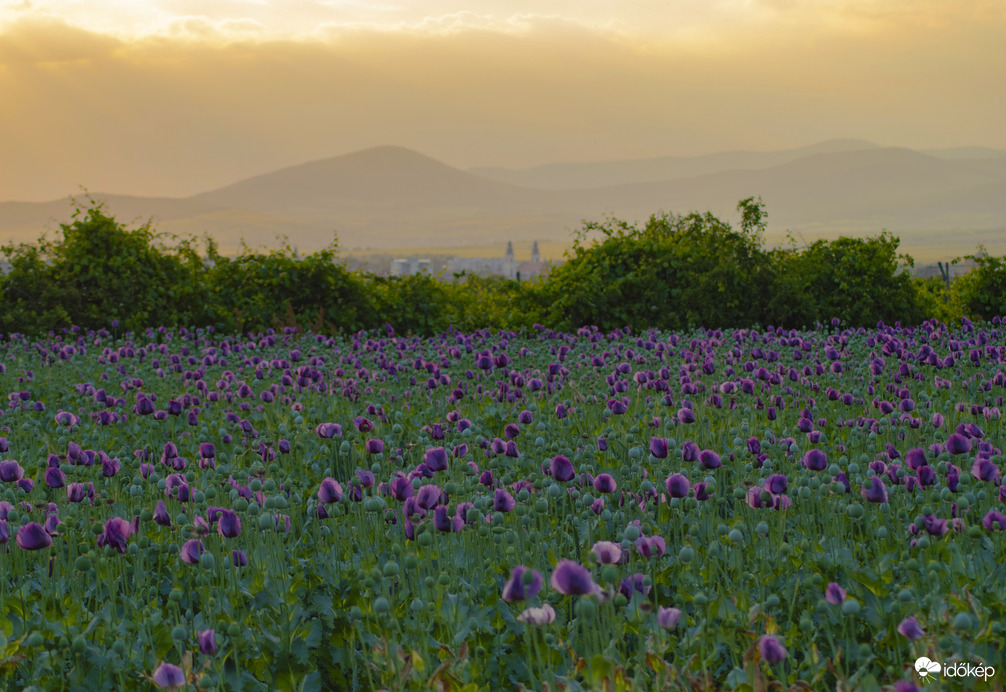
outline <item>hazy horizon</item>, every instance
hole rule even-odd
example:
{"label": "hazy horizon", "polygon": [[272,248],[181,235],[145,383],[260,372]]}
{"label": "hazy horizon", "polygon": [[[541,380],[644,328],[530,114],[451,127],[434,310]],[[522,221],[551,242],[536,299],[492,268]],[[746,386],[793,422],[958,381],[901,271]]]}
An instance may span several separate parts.
{"label": "hazy horizon", "polygon": [[47,201],[88,190],[118,194],[182,198],[290,166],[383,145],[400,145],[462,169],[474,167],[526,168],[549,163],[634,159],[740,150],[766,151],[800,147],[835,138],[865,139],[885,147],[920,149],[965,146],[1006,148],[1006,91],[995,88],[1006,60],[1006,6],[989,0],[874,0],[628,1],[431,0],[420,7],[354,0],[154,0],[112,1],[0,0],[0,90],[7,105],[0,113],[0,201]]}

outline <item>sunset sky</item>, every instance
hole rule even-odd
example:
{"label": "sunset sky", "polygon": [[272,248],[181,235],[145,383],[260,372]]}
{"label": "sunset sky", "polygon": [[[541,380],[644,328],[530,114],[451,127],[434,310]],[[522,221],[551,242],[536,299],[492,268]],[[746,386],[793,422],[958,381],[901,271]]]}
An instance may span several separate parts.
{"label": "sunset sky", "polygon": [[383,144],[400,144],[460,167],[476,165],[525,166],[564,160],[580,161],[798,146],[838,137],[858,137],[884,145],[916,148],[973,145],[1005,148],[1006,0],[427,0],[0,0],[0,201],[54,199],[80,190],[149,195],[187,195],[285,166]]}

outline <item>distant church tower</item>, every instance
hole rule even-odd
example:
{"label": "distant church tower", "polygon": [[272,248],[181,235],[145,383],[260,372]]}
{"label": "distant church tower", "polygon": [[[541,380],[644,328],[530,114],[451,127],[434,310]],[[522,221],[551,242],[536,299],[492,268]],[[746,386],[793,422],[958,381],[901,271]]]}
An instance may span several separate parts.
{"label": "distant church tower", "polygon": [[530,260],[535,263],[539,263],[541,262],[539,250],[537,241],[534,241],[533,246],[531,252],[531,256]]}
{"label": "distant church tower", "polygon": [[508,241],[507,249],[506,250],[503,261],[503,275],[512,280],[516,278],[516,264],[512,245],[512,241]]}

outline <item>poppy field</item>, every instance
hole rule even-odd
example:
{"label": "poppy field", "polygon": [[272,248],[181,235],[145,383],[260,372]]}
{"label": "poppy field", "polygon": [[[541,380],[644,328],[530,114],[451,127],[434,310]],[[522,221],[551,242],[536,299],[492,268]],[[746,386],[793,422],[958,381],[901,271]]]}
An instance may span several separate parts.
{"label": "poppy field", "polygon": [[[0,678],[8,689],[343,690],[555,690],[912,690],[945,683],[955,689],[1002,689],[1006,620],[1006,487],[1001,485],[1006,333],[998,320],[847,329],[836,321],[813,330],[558,331],[448,331],[432,338],[396,336],[391,328],[335,338],[289,329],[237,336],[207,329],[67,330],[41,339],[8,333],[0,342],[0,385],[7,398],[0,421]],[[978,674],[954,679],[915,664],[921,660]]]}

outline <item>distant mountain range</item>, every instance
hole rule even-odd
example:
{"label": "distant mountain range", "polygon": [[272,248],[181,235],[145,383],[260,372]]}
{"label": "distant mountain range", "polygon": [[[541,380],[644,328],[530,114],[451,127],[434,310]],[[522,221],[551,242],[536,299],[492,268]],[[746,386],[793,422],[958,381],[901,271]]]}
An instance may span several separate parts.
{"label": "distant mountain range", "polygon": [[[599,220],[608,215],[639,222],[658,211],[708,211],[733,220],[736,202],[760,194],[769,212],[770,242],[789,229],[805,238],[874,233],[886,228],[901,235],[904,247],[922,260],[921,254],[971,253],[979,241],[998,253],[1006,252],[1006,151],[973,147],[922,151],[883,147],[861,140],[833,140],[809,147],[768,152],[729,152],[697,157],[664,157],[644,160],[553,164],[522,170],[476,167],[465,172],[403,147],[384,146],[285,168],[187,198],[136,197],[93,192],[121,222],[153,218],[155,228],[172,233],[214,236],[225,253],[236,250],[242,238],[251,246],[273,245],[277,235],[288,235],[290,244],[309,251],[328,244],[336,232],[343,252],[362,247],[391,250],[395,248],[476,245],[502,240],[563,240],[585,220]],[[0,240],[30,240],[68,220],[72,209],[69,198],[40,203],[0,202]]]}

